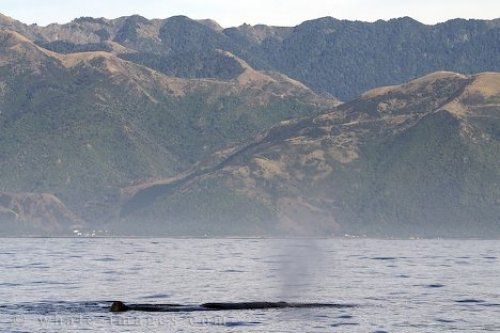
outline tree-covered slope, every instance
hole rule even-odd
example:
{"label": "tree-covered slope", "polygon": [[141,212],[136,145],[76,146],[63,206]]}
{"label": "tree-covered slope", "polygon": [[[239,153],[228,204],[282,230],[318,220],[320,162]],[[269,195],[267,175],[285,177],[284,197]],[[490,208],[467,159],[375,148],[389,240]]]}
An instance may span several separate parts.
{"label": "tree-covered slope", "polygon": [[[319,116],[284,123],[256,138],[254,142],[222,159],[216,155],[213,164],[185,176],[184,181],[166,182],[149,192],[150,187],[136,188],[135,195],[127,197],[123,208],[136,204],[135,209],[122,216],[123,230],[141,221],[156,230],[183,233],[213,230],[222,222],[224,234],[275,234],[338,235],[349,234],[394,237],[498,237],[500,233],[500,73],[490,73],[468,76],[446,72],[438,72],[400,86],[386,87],[367,92],[357,99]],[[140,206],[140,199],[147,195],[149,199]],[[201,208],[207,201],[210,207]],[[195,225],[205,226],[198,230]]]}
{"label": "tree-covered slope", "polygon": [[101,221],[113,214],[113,208],[122,187],[144,179],[173,176],[227,145],[241,142],[281,120],[301,116],[319,113],[336,105],[336,100],[320,97],[304,86],[280,74],[256,72],[243,61],[226,52],[220,54],[239,65],[240,74],[231,80],[179,79],[170,77],[103,51],[63,54],[42,48],[18,33],[10,31],[0,31],[0,175],[1,191],[14,192],[53,192],[77,214],[88,221]]}
{"label": "tree-covered slope", "polygon": [[469,20],[457,19],[434,25],[425,25],[407,17],[372,23],[342,20],[327,17],[304,22],[294,27],[273,27],[261,25],[252,26],[246,25],[224,29],[212,21],[196,21],[183,16],[177,16],[161,20],[149,20],[136,15],[112,20],[82,17],[64,25],[53,24],[46,27],[29,26],[5,17],[0,20],[0,26],[21,32],[43,47],[62,53],[103,50],[114,52],[125,59],[148,66],[169,75],[184,77],[196,77],[229,78],[238,75],[238,68],[229,59],[221,57],[215,50],[229,51],[258,69],[278,71],[304,83],[317,92],[331,94],[347,101],[369,89],[388,84],[399,84],[434,71],[447,70],[470,74],[479,72],[500,70],[500,20]]}

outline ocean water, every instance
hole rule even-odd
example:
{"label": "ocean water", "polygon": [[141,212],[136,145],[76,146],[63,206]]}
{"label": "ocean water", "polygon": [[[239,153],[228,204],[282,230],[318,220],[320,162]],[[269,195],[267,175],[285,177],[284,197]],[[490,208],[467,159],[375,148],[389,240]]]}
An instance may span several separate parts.
{"label": "ocean water", "polygon": [[[374,332],[500,332],[500,242],[468,240],[405,240],[331,239],[309,240],[229,239],[0,239],[0,332]],[[132,312],[113,314],[107,310],[112,300],[134,303],[172,303],[193,304],[224,301],[268,301],[323,302],[355,305],[349,308],[284,309],[213,312],[148,313]]]}

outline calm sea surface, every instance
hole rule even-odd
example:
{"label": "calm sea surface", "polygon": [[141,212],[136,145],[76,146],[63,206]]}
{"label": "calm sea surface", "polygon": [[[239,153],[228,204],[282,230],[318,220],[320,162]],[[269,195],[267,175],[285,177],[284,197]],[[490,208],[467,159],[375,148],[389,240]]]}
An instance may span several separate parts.
{"label": "calm sea surface", "polygon": [[[371,240],[338,240],[186,239],[0,239],[0,332],[380,332],[500,332],[500,241],[418,240],[411,241]],[[120,300],[131,303],[172,303],[193,304],[222,301],[254,301],[330,302],[356,305],[352,308],[286,309],[246,311],[174,313],[147,313],[131,312],[115,314],[108,313],[109,301]]]}

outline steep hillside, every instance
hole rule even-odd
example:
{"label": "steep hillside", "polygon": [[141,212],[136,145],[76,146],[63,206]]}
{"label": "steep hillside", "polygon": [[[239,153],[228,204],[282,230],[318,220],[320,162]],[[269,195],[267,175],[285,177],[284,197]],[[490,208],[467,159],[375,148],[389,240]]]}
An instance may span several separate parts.
{"label": "steep hillside", "polygon": [[457,19],[431,26],[422,24],[408,17],[371,23],[355,21],[339,20],[329,17],[304,22],[294,27],[273,27],[261,25],[252,26],[246,25],[224,29],[211,20],[197,21],[181,16],[158,20],[147,20],[139,15],[112,19],[81,17],[65,25],[52,24],[46,27],[28,26],[7,17],[0,18],[0,27],[18,31],[45,48],[61,53],[70,53],[86,51],[104,51],[113,52],[123,58],[152,68],[165,74],[188,78],[233,78],[239,74],[237,63],[215,51],[220,50],[228,51],[244,60],[256,69],[277,71],[304,83],[319,93],[327,93],[345,100],[350,100],[366,90],[383,85],[402,83],[433,71],[446,70],[470,74],[479,72],[500,70],[500,24],[498,19],[489,21]]}
{"label": "steep hillside", "polygon": [[2,236],[33,235],[40,236],[38,235],[51,236],[66,235],[70,232],[76,230],[81,230],[86,227],[85,222],[77,217],[56,197],[52,194],[46,193],[10,193],[0,192],[0,217],[2,232]]}
{"label": "steep hillside", "polygon": [[239,74],[232,79],[220,80],[172,78],[148,68],[119,58],[111,52],[98,51],[64,54],[42,48],[17,32],[0,30],[0,190],[11,192],[53,192],[75,213],[90,222],[104,220],[113,215],[112,209],[121,188],[146,178],[173,176],[228,144],[241,142],[281,120],[306,115],[317,114],[336,105],[337,100],[319,97],[303,85],[280,74],[259,72],[234,55],[220,51],[223,56],[239,65]]}
{"label": "steep hillside", "polygon": [[137,230],[137,223],[157,232],[189,234],[217,233],[232,234],[300,234],[329,235],[350,234],[379,236],[472,237],[499,237],[500,230],[500,73],[486,73],[470,76],[447,72],[437,72],[399,86],[384,87],[367,92],[357,99],[319,116],[283,123],[273,128],[242,149],[214,156],[212,162],[179,178],[135,188],[125,192],[122,219],[116,228]]}

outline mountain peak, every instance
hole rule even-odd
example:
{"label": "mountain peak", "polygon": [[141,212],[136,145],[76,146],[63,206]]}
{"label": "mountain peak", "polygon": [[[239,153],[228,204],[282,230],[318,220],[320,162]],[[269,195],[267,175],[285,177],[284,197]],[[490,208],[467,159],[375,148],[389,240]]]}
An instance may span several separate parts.
{"label": "mountain peak", "polygon": [[2,23],[6,22],[10,23],[14,23],[18,22],[18,21],[12,18],[1,13],[0,14],[0,22]]}
{"label": "mountain peak", "polygon": [[31,29],[36,29],[36,25],[29,26],[8,16],[4,15],[0,13],[0,28],[5,29],[16,31],[28,36],[32,37],[32,33]]}
{"label": "mountain peak", "polygon": [[14,19],[1,13],[0,14],[0,21],[14,21]]}
{"label": "mountain peak", "polygon": [[108,20],[104,18],[100,18],[88,17],[85,16],[74,19],[72,22],[75,23],[84,23],[101,24],[108,24]]}
{"label": "mountain peak", "polygon": [[397,22],[414,25],[422,25],[424,24],[420,22],[409,16],[406,16],[402,17],[391,19],[387,22]]}
{"label": "mountain peak", "polygon": [[24,69],[30,68],[33,69],[37,69],[40,64],[50,59],[55,60],[53,59],[59,60],[61,55],[41,47],[37,45],[32,41],[20,33],[10,30],[4,29],[0,29],[0,49],[5,50],[3,51],[1,57],[7,61],[11,61],[15,59],[16,61],[20,62],[21,60],[26,61]]}
{"label": "mountain peak", "polygon": [[197,22],[202,24],[218,32],[220,32],[224,30],[224,29],[219,23],[214,20],[210,19],[200,19],[202,20],[197,20]]}

